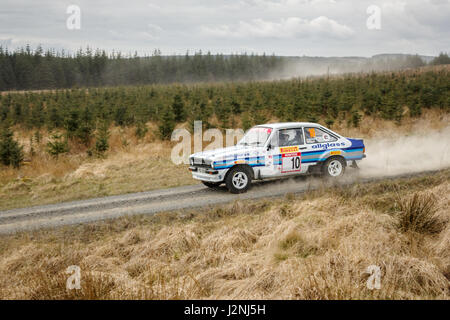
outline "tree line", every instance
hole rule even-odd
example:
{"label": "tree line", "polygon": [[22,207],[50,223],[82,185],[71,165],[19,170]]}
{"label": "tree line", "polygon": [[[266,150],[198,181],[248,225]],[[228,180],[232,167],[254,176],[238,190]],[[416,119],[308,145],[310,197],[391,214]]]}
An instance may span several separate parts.
{"label": "tree line", "polygon": [[282,58],[274,56],[258,55],[228,55],[197,52],[193,55],[175,56],[162,56],[160,50],[155,50],[151,56],[140,57],[136,54],[124,56],[121,52],[114,52],[108,55],[104,50],[80,49],[73,55],[63,52],[56,52],[52,50],[44,51],[40,46],[34,51],[29,46],[12,52],[0,47],[0,91],[13,90],[46,89],[127,85],[180,83],[195,82],[228,81],[244,81],[262,79],[270,72],[279,68],[282,63]]}
{"label": "tree line", "polygon": [[[120,51],[107,54],[104,50],[88,48],[84,50],[80,49],[74,54],[52,50],[43,50],[41,46],[33,50],[28,46],[12,51],[0,46],[0,91],[21,90],[32,90],[129,85],[238,81],[270,80],[277,77],[290,77],[298,75],[304,75],[311,68],[322,71],[329,69],[347,72],[394,70],[424,66],[425,62],[418,56],[406,56],[385,59],[347,58],[293,57],[280,57],[272,55],[236,54],[228,55],[197,52],[190,54],[175,56],[163,56],[159,50],[155,50],[152,55],[140,57],[136,54],[123,55]],[[433,64],[448,64],[450,59],[447,54],[443,53],[429,63]],[[296,70],[297,74],[292,73],[293,66],[297,66],[301,70]]]}

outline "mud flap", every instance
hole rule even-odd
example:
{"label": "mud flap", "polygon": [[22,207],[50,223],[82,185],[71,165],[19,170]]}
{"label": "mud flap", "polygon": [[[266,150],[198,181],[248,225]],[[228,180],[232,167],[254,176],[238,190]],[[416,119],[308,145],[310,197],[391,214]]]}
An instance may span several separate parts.
{"label": "mud flap", "polygon": [[353,160],[351,166],[350,167],[355,169],[359,169],[359,168],[355,160]]}

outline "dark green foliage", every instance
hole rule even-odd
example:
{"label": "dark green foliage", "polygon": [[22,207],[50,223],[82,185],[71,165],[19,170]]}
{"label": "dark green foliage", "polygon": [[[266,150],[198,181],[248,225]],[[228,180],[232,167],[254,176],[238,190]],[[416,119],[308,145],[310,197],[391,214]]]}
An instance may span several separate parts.
{"label": "dark green foliage", "polygon": [[13,133],[8,125],[4,125],[1,131],[0,136],[0,162],[4,165],[8,166],[11,165],[15,168],[19,168],[23,160],[23,148],[18,142],[14,140]]}
{"label": "dark green foliage", "polygon": [[[108,55],[104,50],[88,48],[79,50],[74,54],[50,50],[44,51],[40,46],[32,50],[29,46],[12,51],[0,46],[0,91],[15,90],[69,88],[82,87],[94,87],[128,85],[211,82],[264,80],[269,79],[271,74],[290,75],[292,64],[302,67],[316,66],[320,68],[326,65],[332,69],[347,72],[396,70],[424,66],[423,60],[418,56],[387,57],[382,59],[378,57],[368,58],[361,58],[358,63],[349,62],[345,59],[310,57],[281,57],[262,55],[233,54],[228,55],[197,52],[193,55],[177,56],[162,56],[160,50],[155,50],[152,55],[141,57],[114,52]],[[325,110],[330,106],[331,88],[317,100]],[[433,60],[432,64],[448,64],[450,59],[447,54],[442,53]],[[240,113],[239,108],[234,112]]]}
{"label": "dark green foliage", "polygon": [[138,139],[141,139],[145,137],[145,136],[148,131],[148,129],[145,123],[141,122],[138,122],[136,128],[135,134]]}
{"label": "dark green foliage", "polygon": [[51,130],[65,131],[69,140],[91,146],[95,124],[102,120],[122,127],[132,125],[137,126],[136,136],[142,136],[145,123],[151,122],[160,124],[160,133],[167,139],[176,123],[187,122],[191,128],[195,120],[201,120],[205,129],[209,128],[213,119],[217,119],[219,127],[226,128],[241,124],[244,129],[276,118],[282,121],[306,121],[328,123],[346,121],[351,125],[358,122],[356,115],[367,115],[400,122],[405,111],[409,109],[409,115],[414,117],[419,116],[424,108],[438,108],[442,110],[449,110],[450,92],[450,73],[446,68],[432,71],[412,70],[405,72],[360,75],[323,79],[319,78],[266,82],[247,82],[212,84],[180,85],[158,85],[81,89],[59,90],[39,93],[33,92],[4,94],[0,99],[0,123],[10,123],[29,129],[37,130],[44,127]]}
{"label": "dark green foliage", "polygon": [[412,98],[409,104],[410,117],[417,117],[421,115],[422,113],[422,111],[419,98],[416,96]]}
{"label": "dark green foliage", "polygon": [[335,120],[331,118],[327,118],[325,121],[326,126],[329,128],[331,128],[335,122]]}
{"label": "dark green foliage", "polygon": [[102,121],[97,131],[95,145],[95,151],[100,155],[105,153],[109,148],[109,125],[106,121]]}
{"label": "dark green foliage", "polygon": [[175,116],[173,112],[171,107],[167,107],[164,111],[163,115],[162,115],[159,127],[159,131],[162,139],[170,139],[172,133],[175,127]]}
{"label": "dark green foliage", "polygon": [[47,152],[51,155],[56,158],[58,158],[60,154],[66,153],[69,152],[69,148],[68,144],[67,137],[63,137],[63,135],[59,133],[55,132],[49,136],[51,140],[47,142]]}
{"label": "dark green foliage", "polygon": [[177,93],[174,97],[174,99],[172,105],[172,109],[174,113],[176,123],[177,122],[183,122],[185,119],[185,111],[184,104],[180,95],[178,94]]}
{"label": "dark green foliage", "polygon": [[79,113],[80,112],[76,109],[71,109],[67,117],[65,119],[65,124],[64,124],[67,134],[68,137],[71,138],[75,137],[78,130],[80,126]]}
{"label": "dark green foliage", "polygon": [[358,127],[359,127],[361,119],[361,116],[357,110],[353,110],[352,113],[351,120],[353,127],[357,128]]}
{"label": "dark green foliage", "polygon": [[91,141],[92,136],[94,129],[95,129],[93,120],[93,116],[89,108],[85,107],[81,114],[79,123],[78,127],[75,132],[75,136],[86,146],[89,146]]}
{"label": "dark green foliage", "polygon": [[447,53],[440,53],[440,55],[434,59],[432,60],[431,64],[436,65],[441,65],[450,64],[450,58]]}
{"label": "dark green foliage", "polygon": [[280,57],[261,55],[232,55],[228,56],[197,53],[193,55],[179,56],[162,56],[160,50],[155,50],[151,56],[138,57],[134,56],[124,56],[120,52],[109,55],[98,49],[94,51],[90,48],[80,50],[73,55],[62,52],[58,53],[51,51],[44,52],[41,47],[36,48],[33,53],[29,47],[11,52],[0,47],[0,91],[9,90],[44,89],[130,85],[204,82],[217,81],[240,81],[261,79],[266,77],[275,70],[280,70],[286,60]]}
{"label": "dark green foliage", "polygon": [[246,111],[242,116],[242,128],[245,132],[246,131],[253,126],[252,122],[251,122],[249,114]]}

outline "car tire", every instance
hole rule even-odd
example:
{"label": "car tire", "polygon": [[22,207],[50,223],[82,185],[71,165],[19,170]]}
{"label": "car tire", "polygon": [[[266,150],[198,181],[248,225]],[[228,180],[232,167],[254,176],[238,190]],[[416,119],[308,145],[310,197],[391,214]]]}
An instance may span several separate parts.
{"label": "car tire", "polygon": [[339,157],[334,157],[326,160],[322,168],[322,171],[325,176],[331,178],[336,178],[340,177],[344,174],[345,170],[345,163],[343,159]]}
{"label": "car tire", "polygon": [[214,189],[218,187],[223,183],[221,182],[212,182],[202,181],[203,184],[209,188],[210,188]]}
{"label": "car tire", "polygon": [[228,173],[225,181],[227,187],[230,192],[235,194],[242,193],[246,192],[249,188],[251,183],[252,177],[250,172],[247,168],[240,166],[231,169]]}

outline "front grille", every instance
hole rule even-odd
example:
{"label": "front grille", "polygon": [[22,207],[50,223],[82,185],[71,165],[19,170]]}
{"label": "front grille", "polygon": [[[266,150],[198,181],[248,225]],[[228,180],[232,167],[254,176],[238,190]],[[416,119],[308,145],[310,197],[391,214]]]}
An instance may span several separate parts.
{"label": "front grille", "polygon": [[210,160],[206,160],[202,158],[194,158],[194,162],[193,165],[194,167],[211,168],[211,162]]}
{"label": "front grille", "polygon": [[203,164],[194,164],[194,167],[207,168],[212,168],[211,165]]}

